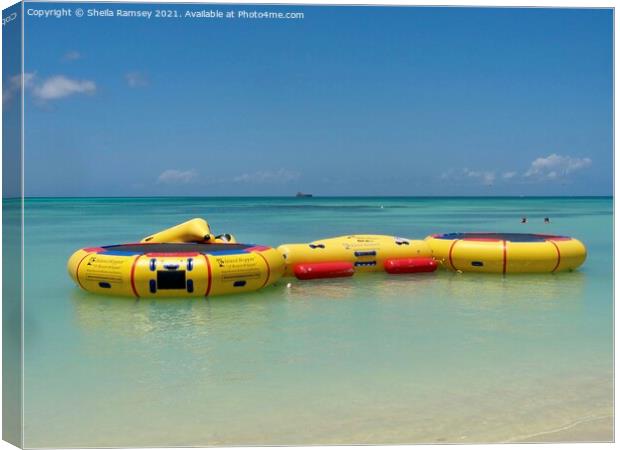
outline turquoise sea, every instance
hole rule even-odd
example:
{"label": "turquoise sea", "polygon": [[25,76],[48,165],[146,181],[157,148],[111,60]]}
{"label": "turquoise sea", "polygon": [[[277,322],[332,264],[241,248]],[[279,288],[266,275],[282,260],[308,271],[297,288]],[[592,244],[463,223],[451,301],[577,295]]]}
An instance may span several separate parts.
{"label": "turquoise sea", "polygon": [[[194,446],[260,444],[442,443],[613,439],[613,203],[611,198],[61,198],[25,200],[25,447]],[[431,233],[462,231],[539,232],[565,234],[579,238],[588,246],[589,257],[580,271],[569,273],[507,276],[441,272],[412,275],[371,274],[352,278],[302,282],[290,278],[252,294],[200,299],[141,300],[98,296],[78,290],[66,272],[67,257],[79,247],[135,241],[149,233],[195,217],[206,217],[216,233],[231,232],[242,242],[272,245],[357,233],[377,233],[420,239]],[[530,220],[520,225],[523,214]]]}

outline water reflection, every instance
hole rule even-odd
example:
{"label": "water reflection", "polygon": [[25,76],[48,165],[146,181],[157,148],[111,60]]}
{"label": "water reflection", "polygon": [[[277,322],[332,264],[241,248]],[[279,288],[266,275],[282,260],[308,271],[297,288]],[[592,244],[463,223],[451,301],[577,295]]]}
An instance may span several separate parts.
{"label": "water reflection", "polygon": [[234,333],[239,330],[263,326],[269,319],[269,296],[253,293],[212,298],[181,298],[141,299],[100,296],[74,289],[71,298],[77,324],[85,330],[104,330],[123,336],[131,337],[149,335],[168,335],[179,334],[182,329],[192,328],[191,332],[201,336],[211,333]]}
{"label": "water reflection", "polygon": [[295,280],[290,280],[291,288],[287,290],[286,295],[289,299],[309,301],[319,296],[324,299],[340,300],[371,296],[379,300],[389,301],[395,298],[405,297],[412,298],[424,296],[450,300],[459,306],[470,306],[475,309],[486,308],[519,302],[524,308],[537,307],[547,307],[551,304],[561,302],[566,303],[571,301],[566,297],[581,298],[586,280],[585,274],[578,272],[551,274],[514,274],[507,276],[492,274],[476,274],[439,271],[431,274],[391,275],[381,273],[359,275],[349,279],[314,280],[306,282]]}
{"label": "water reflection", "polygon": [[436,309],[463,315],[498,313],[503,314],[532,314],[555,310],[562,311],[578,308],[585,298],[583,294],[586,278],[582,272],[556,274],[512,275],[504,277],[492,274],[463,274],[441,271],[436,273],[393,276],[386,274],[364,274],[350,278],[304,281],[285,279],[265,290],[253,293],[210,298],[148,299],[119,298],[93,295],[76,289],[72,290],[71,299],[76,319],[80,327],[86,330],[97,330],[129,337],[164,334],[194,333],[198,336],[212,334],[226,334],[230,338],[246,335],[252,330],[268,326],[278,318],[293,317],[307,308],[320,309],[330,302],[344,302],[346,307],[355,308],[355,302],[364,302],[366,306],[370,303],[414,306],[416,302],[423,305],[420,314],[431,305]]}
{"label": "water reflection", "polygon": [[490,274],[457,273],[447,272],[443,277],[446,284],[446,292],[449,298],[457,302],[459,306],[476,309],[497,307],[509,304],[524,309],[542,309],[552,308],[560,304],[565,305],[576,300],[581,301],[586,279],[582,272],[572,272],[553,274],[512,274],[505,276]]}

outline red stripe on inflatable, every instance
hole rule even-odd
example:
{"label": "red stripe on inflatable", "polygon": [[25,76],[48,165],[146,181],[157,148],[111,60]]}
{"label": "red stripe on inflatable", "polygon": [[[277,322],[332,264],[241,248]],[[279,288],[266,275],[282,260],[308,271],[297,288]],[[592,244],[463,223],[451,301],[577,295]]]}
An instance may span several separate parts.
{"label": "red stripe on inflatable", "polygon": [[538,236],[536,237],[547,239],[545,240],[564,241],[570,240],[573,238],[566,236],[553,235],[543,234],[534,234],[534,236]]}
{"label": "red stripe on inflatable", "polygon": [[507,264],[507,244],[506,240],[503,240],[503,272],[501,273],[506,274]]}
{"label": "red stripe on inflatable", "polygon": [[165,253],[147,253],[146,256],[149,257],[186,257],[197,256],[201,253],[195,252],[171,252],[167,253],[163,252]]}
{"label": "red stripe on inflatable", "polygon": [[461,240],[466,241],[489,242],[500,242],[501,240],[502,239],[493,238],[473,237],[466,237],[461,239]]}
{"label": "red stripe on inflatable", "polygon": [[267,250],[268,250],[272,247],[256,245],[258,246],[256,246],[250,247],[245,249],[246,252],[259,252]]}
{"label": "red stripe on inflatable", "polygon": [[556,271],[559,266],[561,262],[561,253],[559,248],[555,242],[552,241],[554,240],[548,240],[555,248],[557,252],[557,262],[555,266],[552,271],[552,273]]}
{"label": "red stripe on inflatable", "polygon": [[208,275],[208,281],[207,279],[208,284],[205,293],[205,297],[209,296],[210,290],[211,290],[212,280],[212,271],[210,263],[208,256],[203,254],[204,258],[205,258],[207,267]]}
{"label": "red stripe on inflatable", "polygon": [[92,247],[88,248],[85,248],[82,250],[91,253],[99,253],[105,251],[103,250],[106,250],[101,247]]}
{"label": "red stripe on inflatable", "polygon": [[452,256],[453,249],[457,242],[458,242],[458,238],[457,240],[454,240],[451,245],[449,250],[449,254],[448,256],[450,265],[452,268],[452,269],[456,271],[457,270],[453,263]]}
{"label": "red stripe on inflatable", "polygon": [[136,297],[139,297],[135,284],[135,272],[136,264],[138,260],[142,255],[138,255],[133,261],[130,273],[130,281],[131,287],[133,292]]}
{"label": "red stripe on inflatable", "polygon": [[79,285],[82,289],[86,289],[84,287],[81,283],[79,279],[79,268],[84,259],[85,259],[92,254],[90,253],[89,253],[83,257],[78,264],[76,268],[76,279]]}
{"label": "red stripe on inflatable", "polygon": [[261,290],[266,285],[269,280],[271,271],[270,266],[267,260],[260,252],[256,252],[264,261],[267,267],[267,276],[264,282],[261,287]]}

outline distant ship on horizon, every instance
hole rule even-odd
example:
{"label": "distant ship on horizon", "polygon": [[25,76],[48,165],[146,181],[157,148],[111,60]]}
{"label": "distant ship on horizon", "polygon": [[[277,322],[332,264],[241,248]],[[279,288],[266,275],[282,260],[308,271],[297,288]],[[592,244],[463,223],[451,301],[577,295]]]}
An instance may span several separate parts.
{"label": "distant ship on horizon", "polygon": [[313,194],[310,194],[301,192],[297,192],[296,197],[313,197]]}

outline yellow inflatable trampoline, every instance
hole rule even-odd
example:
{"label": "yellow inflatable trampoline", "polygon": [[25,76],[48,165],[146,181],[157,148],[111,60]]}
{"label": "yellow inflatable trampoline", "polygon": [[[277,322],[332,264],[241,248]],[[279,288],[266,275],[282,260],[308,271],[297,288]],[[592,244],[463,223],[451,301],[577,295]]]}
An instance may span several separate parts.
{"label": "yellow inflatable trampoline", "polygon": [[68,260],[68,272],[77,285],[90,292],[122,296],[149,297],[198,297],[258,290],[277,281],[282,276],[284,269],[283,257],[272,247],[235,243],[231,235],[212,236],[207,223],[199,218],[185,223],[148,237],[137,243],[85,248],[76,251]]}
{"label": "yellow inflatable trampoline", "polygon": [[534,273],[568,271],[573,270],[582,265],[586,258],[587,253],[584,244],[578,240],[570,237],[539,234],[501,233],[448,233],[429,236],[425,240],[432,251],[433,257],[444,267],[451,270],[468,272],[509,273]]}

